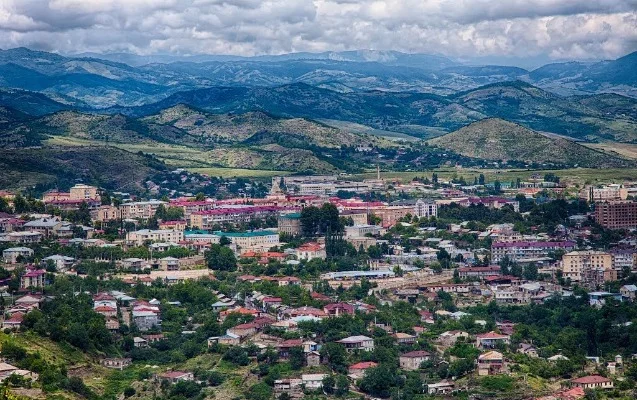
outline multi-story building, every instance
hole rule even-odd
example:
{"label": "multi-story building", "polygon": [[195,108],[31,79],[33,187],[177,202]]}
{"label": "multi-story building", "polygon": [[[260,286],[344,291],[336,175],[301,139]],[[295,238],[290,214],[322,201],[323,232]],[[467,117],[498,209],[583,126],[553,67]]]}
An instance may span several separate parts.
{"label": "multi-story building", "polygon": [[20,289],[24,290],[32,288],[36,289],[40,289],[44,287],[46,283],[46,270],[31,270],[24,273],[21,277],[20,284]]}
{"label": "multi-story building", "polygon": [[612,280],[613,262],[613,258],[610,253],[598,251],[573,251],[563,255],[562,262],[563,277],[574,282],[598,281],[598,271],[602,271],[602,277],[605,270],[608,280]]}
{"label": "multi-story building", "polygon": [[554,241],[550,242],[534,241],[506,242],[497,242],[492,244],[492,259],[495,264],[500,263],[504,257],[508,257],[511,261],[520,262],[547,257],[550,253],[558,251],[571,251],[575,249],[576,243],[571,241]]}
{"label": "multi-story building", "polygon": [[586,200],[590,202],[611,201],[616,200],[626,200],[628,196],[628,190],[621,185],[614,184],[602,187],[588,186],[585,187],[580,191],[579,196],[581,199]]}
{"label": "multi-story building", "polygon": [[268,230],[259,230],[261,231],[239,232],[226,232],[216,231],[214,234],[220,237],[226,237],[234,244],[242,249],[269,248],[279,245],[279,235],[277,232]]}
{"label": "multi-story building", "polygon": [[612,249],[610,252],[613,258],[613,269],[619,272],[626,270],[633,270],[637,268],[637,249]]}
{"label": "multi-story building", "polygon": [[165,242],[178,243],[184,240],[184,231],[172,230],[157,230],[143,229],[136,231],[128,232],[126,240],[128,244],[132,245],[141,246],[147,241],[154,242]]}
{"label": "multi-story building", "polygon": [[228,205],[223,207],[205,211],[193,212],[189,218],[189,225],[200,229],[207,230],[214,229],[215,225],[220,225],[224,223],[237,224],[259,218],[263,219],[268,217],[277,216],[281,211],[290,210],[285,208],[274,206]]}
{"label": "multi-story building", "polygon": [[202,201],[175,200],[170,202],[168,206],[173,207],[183,208],[184,218],[188,219],[192,213],[205,211],[215,209],[215,203],[211,201],[202,200]]}
{"label": "multi-story building", "polygon": [[150,218],[154,216],[158,207],[161,205],[166,205],[167,203],[162,201],[156,200],[148,200],[150,201],[135,202],[125,203],[120,206],[121,216],[124,219],[146,219]]}
{"label": "multi-story building", "polygon": [[281,234],[282,233],[295,236],[301,234],[301,226],[300,219],[301,213],[291,213],[279,215],[277,222],[278,230]]}
{"label": "multi-story building", "polygon": [[116,221],[121,218],[121,211],[117,207],[110,205],[103,205],[98,208],[91,211],[91,217],[94,221],[103,222]]}
{"label": "multi-story building", "polygon": [[595,219],[597,223],[608,229],[637,229],[637,202],[631,201],[606,201],[595,204]]}
{"label": "multi-story building", "polygon": [[99,198],[98,191],[97,187],[87,185],[83,184],[77,184],[70,189],[69,196],[70,200],[98,200]]}
{"label": "multi-story building", "polygon": [[437,204],[431,200],[426,200],[420,199],[416,201],[414,208],[414,214],[420,218],[425,217],[437,217]]}

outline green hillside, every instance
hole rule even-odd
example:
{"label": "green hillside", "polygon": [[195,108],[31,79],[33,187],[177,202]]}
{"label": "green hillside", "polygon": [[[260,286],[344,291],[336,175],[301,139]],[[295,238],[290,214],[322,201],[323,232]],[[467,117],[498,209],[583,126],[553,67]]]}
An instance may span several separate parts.
{"label": "green hillside", "polygon": [[508,161],[512,160],[547,165],[576,165],[582,167],[616,167],[629,166],[632,162],[593,150],[571,141],[563,138],[548,137],[514,123],[495,118],[478,121],[449,134],[430,140],[429,143],[471,157],[497,161],[501,160]]}
{"label": "green hillside", "polygon": [[22,189],[37,186],[44,187],[63,186],[69,186],[78,181],[92,184],[109,189],[117,189],[134,191],[142,187],[143,182],[152,174],[165,169],[165,165],[152,157],[133,153],[112,147],[95,146],[69,147],[52,146],[52,147],[21,149],[17,151],[8,149],[0,150],[0,187],[10,189]]}

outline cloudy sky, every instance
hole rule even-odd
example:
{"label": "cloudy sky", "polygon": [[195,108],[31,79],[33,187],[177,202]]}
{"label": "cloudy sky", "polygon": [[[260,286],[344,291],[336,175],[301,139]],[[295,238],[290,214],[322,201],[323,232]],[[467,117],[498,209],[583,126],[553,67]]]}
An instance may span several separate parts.
{"label": "cloudy sky", "polygon": [[139,54],[230,54],[239,55],[278,54],[287,52],[365,49],[431,53],[463,58],[480,57],[547,57],[553,59],[586,59],[615,58],[637,49],[637,0],[266,0],[0,0],[0,48],[23,46],[64,53],[95,52],[131,52]]}

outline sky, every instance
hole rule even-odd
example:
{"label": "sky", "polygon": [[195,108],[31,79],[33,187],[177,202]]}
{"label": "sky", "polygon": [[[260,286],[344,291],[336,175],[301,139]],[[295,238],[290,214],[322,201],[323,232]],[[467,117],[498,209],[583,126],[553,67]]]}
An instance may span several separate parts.
{"label": "sky", "polygon": [[198,54],[228,54],[245,56],[306,51],[313,52],[365,49],[437,54],[463,59],[545,58],[552,60],[582,60],[613,59],[637,50],[637,0],[266,0],[0,0],[0,48],[25,47],[68,54],[86,52],[128,52],[142,55],[161,54],[189,55]]}

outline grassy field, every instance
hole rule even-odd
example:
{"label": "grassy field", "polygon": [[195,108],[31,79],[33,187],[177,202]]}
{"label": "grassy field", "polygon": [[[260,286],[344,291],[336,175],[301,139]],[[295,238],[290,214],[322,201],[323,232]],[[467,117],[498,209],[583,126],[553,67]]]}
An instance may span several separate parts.
{"label": "grassy field", "polygon": [[619,156],[630,159],[637,160],[637,144],[622,143],[612,142],[606,143],[581,143],[586,146],[594,149],[604,151],[613,154],[613,153]]}
{"label": "grassy field", "polygon": [[289,171],[263,170],[242,169],[236,168],[210,167],[205,167],[201,168],[187,168],[189,171],[202,174],[206,174],[210,176],[231,177],[244,177],[259,178],[288,175],[292,173]]}
{"label": "grassy field", "polygon": [[[436,172],[440,179],[449,179],[455,176],[459,177],[463,176],[468,183],[472,183],[475,177],[483,173],[487,182],[498,180],[502,182],[509,182],[514,181],[518,178],[524,180],[529,178],[533,174],[538,174],[543,175],[549,173],[553,173],[560,177],[564,182],[581,185],[586,183],[607,182],[622,182],[628,180],[637,180],[637,168],[623,168],[603,169],[579,168],[557,170],[520,170],[488,169],[466,168],[468,169],[444,168],[440,169],[418,172],[381,172],[381,177],[388,179],[396,179],[405,182],[411,180],[415,177],[431,177],[432,173]],[[371,171],[367,173],[352,175],[356,179],[372,179],[376,177],[376,173]]]}
{"label": "grassy field", "polygon": [[[614,168],[604,169],[578,168],[558,170],[505,170],[468,168],[464,169],[447,168],[415,172],[382,172],[382,178],[410,181],[414,177],[431,176],[435,171],[441,179],[448,179],[454,176],[463,176],[468,183],[472,182],[475,177],[484,174],[487,181],[493,181],[497,179],[503,182],[509,182],[514,181],[518,178],[524,180],[534,173],[540,174],[553,173],[561,177],[563,181],[580,185],[588,183],[605,182],[622,182],[626,180],[637,180],[637,168]],[[181,146],[169,145],[133,144],[102,143],[100,144],[117,147],[128,151],[150,153],[154,154],[169,165],[212,176],[264,178],[275,176],[290,174],[290,171],[265,170],[219,167],[207,162],[209,158],[206,151]],[[613,151],[627,158],[631,157],[637,160],[637,145],[623,144],[589,144],[591,147],[608,151]],[[54,137],[47,140],[46,144],[52,145],[73,146],[99,145],[100,142],[72,138]],[[367,173],[353,175],[354,180],[371,179],[376,177],[375,170]]]}

